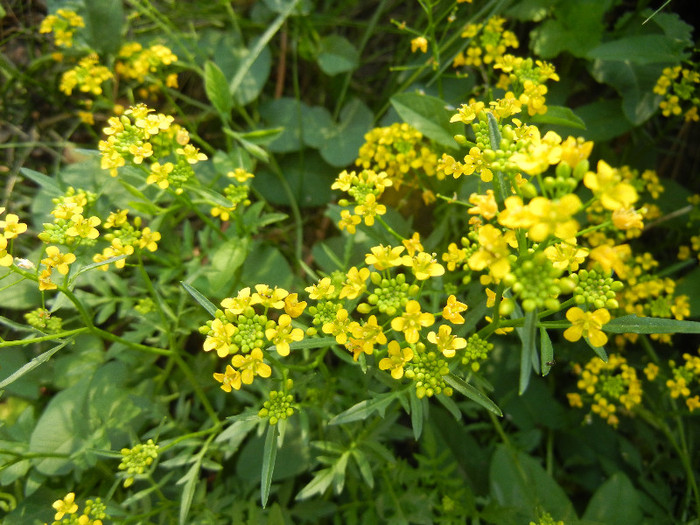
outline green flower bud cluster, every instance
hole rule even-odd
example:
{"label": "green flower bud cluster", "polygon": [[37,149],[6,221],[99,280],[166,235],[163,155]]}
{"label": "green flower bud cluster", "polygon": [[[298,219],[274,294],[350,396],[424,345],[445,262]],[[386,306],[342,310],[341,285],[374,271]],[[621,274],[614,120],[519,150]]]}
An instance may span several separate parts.
{"label": "green flower bud cluster", "polygon": [[443,393],[447,396],[451,396],[453,392],[452,388],[446,385],[444,378],[450,372],[448,364],[446,360],[442,358],[442,354],[433,351],[425,352],[425,345],[421,343],[416,343],[415,348],[414,357],[410,363],[410,367],[405,372],[405,377],[411,379],[415,382],[417,398],[421,399],[426,396],[431,397],[434,395]]}
{"label": "green flower bud cluster", "polygon": [[620,291],[624,286],[622,282],[613,280],[611,271],[603,272],[595,270],[588,270],[582,269],[576,273],[571,275],[571,278],[575,284],[573,295],[574,299],[577,304],[585,304],[590,305],[597,309],[603,308],[614,309],[620,307],[616,298],[616,292]]}
{"label": "green flower bud cluster", "polygon": [[125,470],[127,475],[124,483],[124,487],[129,487],[133,482],[135,476],[143,474],[150,465],[157,459],[159,446],[154,443],[151,438],[144,444],[136,444],[132,449],[124,448],[121,450],[122,460],[118,467],[119,470]]}
{"label": "green flower bud cluster", "polygon": [[249,195],[249,189],[250,189],[248,185],[238,185],[230,184],[224,189],[224,193],[226,197],[231,203],[231,208],[235,208],[241,203],[245,206],[249,206],[251,202],[248,197]]}
{"label": "green flower bud cluster", "polygon": [[59,317],[53,317],[48,310],[42,308],[38,308],[30,312],[26,313],[24,317],[29,325],[37,329],[47,333],[54,333],[60,331],[62,328],[62,319]]}
{"label": "green flower bud cluster", "polygon": [[462,358],[462,364],[466,365],[470,363],[473,371],[476,372],[480,369],[481,363],[487,359],[488,355],[495,345],[481,338],[476,334],[472,334],[467,340],[467,345],[464,350],[464,354]]}
{"label": "green flower bud cluster", "polygon": [[177,162],[174,166],[173,171],[167,176],[170,183],[174,188],[179,189],[191,179],[194,177],[194,170],[184,157],[179,157]]}
{"label": "green flower bud cluster", "polygon": [[375,287],[372,293],[368,296],[367,301],[370,305],[375,306],[382,313],[392,316],[403,309],[410,297],[416,295],[419,287],[409,285],[404,274],[400,274],[391,279],[383,278],[380,273],[372,272],[369,276]]}
{"label": "green flower bud cluster", "polygon": [[667,295],[654,298],[649,302],[649,309],[651,316],[656,317],[661,317],[665,318],[672,317],[672,312],[671,308],[672,304],[672,298]]}
{"label": "green flower bud cluster", "polygon": [[264,315],[256,314],[252,308],[247,308],[244,313],[239,315],[235,321],[235,326],[233,334],[231,337],[231,354],[237,353],[248,354],[255,348],[264,348],[266,345],[265,333],[266,329],[275,327],[275,322],[269,319]]}
{"label": "green flower bud cluster", "polygon": [[[66,219],[56,219],[54,223],[43,223],[44,230],[38,234],[38,238],[45,243],[50,244],[59,244],[67,246],[71,246],[79,238],[69,236],[65,233],[71,226],[71,222]],[[85,245],[90,244],[91,239],[80,239]]]}
{"label": "green flower bud cluster", "polygon": [[110,517],[106,512],[106,506],[99,497],[94,500],[90,499],[86,500],[86,505],[84,510],[84,514],[89,516],[95,520],[100,520],[109,519]]}
{"label": "green flower bud cluster", "polygon": [[71,198],[76,195],[84,196],[86,201],[86,207],[91,207],[96,202],[97,198],[97,194],[92,192],[81,189],[76,190],[75,188],[71,186],[66,191],[64,195],[51,199],[56,206],[63,204],[67,200]]}
{"label": "green flower bud cluster", "polygon": [[280,420],[284,420],[290,417],[294,414],[294,407],[293,409],[294,400],[293,395],[280,391],[271,391],[269,395],[269,399],[263,403],[263,407],[258,413],[259,417],[264,418],[268,418],[270,424],[273,425],[277,424]]}
{"label": "green flower bud cluster", "polygon": [[[567,164],[562,162],[557,165],[555,172],[555,177],[548,176],[543,178],[543,189],[550,195],[556,198],[573,192],[578,185],[578,181],[574,175],[573,177],[573,169]],[[588,166],[588,161],[584,161]]]}
{"label": "green flower bud cluster", "polygon": [[153,300],[149,297],[145,297],[140,299],[134,307],[134,310],[143,315],[144,315],[156,310],[156,306]]}
{"label": "green flower bud cluster", "polygon": [[529,522],[529,525],[564,525],[564,521],[555,521],[553,517],[548,513],[543,513],[539,518],[537,522],[532,522],[534,521]]}
{"label": "green flower bud cluster", "polygon": [[120,239],[120,240],[124,246],[132,246],[136,245],[141,235],[139,230],[135,229],[133,225],[128,222],[123,222],[119,228],[111,231],[103,235],[103,237],[106,241],[111,242],[115,239]]}
{"label": "green flower bud cluster", "polygon": [[325,300],[321,300],[314,306],[310,306],[308,309],[309,313],[314,316],[312,322],[316,326],[322,326],[326,323],[333,322],[336,318],[337,312],[341,309],[343,305],[333,301]]}
{"label": "green flower bud cluster", "polygon": [[514,295],[520,299],[523,310],[527,312],[532,311],[537,308],[558,309],[560,304],[557,298],[562,291],[559,278],[561,271],[556,269],[548,258],[541,252],[536,252],[532,258],[522,262],[511,271],[504,279],[505,286],[510,286]]}

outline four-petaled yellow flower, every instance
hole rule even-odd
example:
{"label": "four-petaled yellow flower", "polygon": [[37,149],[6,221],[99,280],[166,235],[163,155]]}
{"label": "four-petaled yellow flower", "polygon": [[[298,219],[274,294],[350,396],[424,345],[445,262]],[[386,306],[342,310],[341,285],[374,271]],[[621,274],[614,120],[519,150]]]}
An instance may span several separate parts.
{"label": "four-petaled yellow flower", "polygon": [[397,380],[402,378],[404,374],[404,367],[414,357],[413,350],[409,347],[401,348],[397,341],[391,340],[388,345],[388,356],[380,360],[379,367],[382,370],[390,370],[392,377]]}
{"label": "four-petaled yellow flower", "polygon": [[290,342],[297,342],[302,340],[304,336],[304,330],[292,327],[292,318],[287,314],[281,314],[277,322],[277,327],[265,329],[265,335],[275,346],[277,353],[281,356],[287,356],[290,352]]}
{"label": "four-petaled yellow flower", "polygon": [[420,36],[411,40],[411,50],[414,54],[418,49],[423,53],[427,52],[428,41],[424,36]]}
{"label": "four-petaled yellow flower", "polygon": [[210,331],[203,345],[204,351],[210,351],[216,349],[218,356],[222,358],[230,354],[231,338],[235,330],[234,324],[226,323],[217,318],[212,321]]}
{"label": "four-petaled yellow flower", "polygon": [[334,297],[335,291],[335,287],[332,283],[330,277],[324,277],[316,284],[304,289],[309,293],[309,297],[314,300],[327,299]]}
{"label": "four-petaled yellow flower", "polygon": [[358,270],[354,265],[347,273],[347,278],[343,284],[339,297],[340,299],[347,298],[352,300],[356,298],[365,291],[366,287],[365,283],[370,274],[370,270],[367,268],[362,268]]}
{"label": "four-petaled yellow flower", "polygon": [[599,309],[594,312],[584,312],[580,307],[572,307],[566,312],[566,317],[573,325],[564,331],[564,338],[572,342],[578,341],[582,337],[587,338],[593,346],[600,347],[604,346],[608,340],[607,335],[601,330],[602,326],[610,321],[611,317],[607,309]]}
{"label": "four-petaled yellow flower", "polygon": [[15,214],[7,214],[4,220],[0,220],[0,225],[4,230],[3,234],[6,239],[12,239],[23,233],[27,230],[27,224],[19,222],[19,217]]}
{"label": "four-petaled yellow flower", "polygon": [[404,246],[393,247],[389,246],[380,245],[370,248],[371,253],[365,256],[365,263],[368,265],[373,265],[375,269],[379,271],[402,265],[402,258],[401,254],[405,248]]}
{"label": "four-petaled yellow flower", "polygon": [[262,350],[258,348],[254,348],[247,356],[237,354],[232,357],[231,364],[240,371],[242,384],[251,384],[255,376],[259,376],[265,378],[270,377],[271,373],[271,367],[264,362]]}
{"label": "four-petaled yellow flower", "polygon": [[55,501],[52,506],[56,511],[54,518],[57,521],[62,519],[65,514],[75,514],[78,510],[78,506],[75,502],[75,493],[69,492],[63,499]]}
{"label": "four-petaled yellow flower", "polygon": [[231,392],[232,388],[236,390],[240,390],[242,384],[241,373],[230,365],[227,365],[224,373],[214,373],[213,376],[215,380],[222,383],[221,389],[227,392]]}
{"label": "four-petaled yellow flower", "polygon": [[406,303],[405,310],[402,316],[392,319],[391,324],[391,328],[396,331],[400,331],[404,333],[404,337],[408,343],[417,343],[420,337],[419,330],[423,327],[427,327],[433,325],[435,320],[433,314],[428,312],[421,312],[421,307],[417,300],[410,300]]}
{"label": "four-petaled yellow flower", "polygon": [[458,301],[457,300],[455,295],[450,295],[448,298],[447,303],[443,310],[442,314],[443,318],[455,324],[462,324],[466,321],[460,313],[467,310],[468,306],[465,304]]}
{"label": "four-petaled yellow flower", "polygon": [[441,325],[439,328],[437,333],[433,331],[429,332],[427,337],[428,341],[436,345],[438,349],[445,357],[449,358],[454,357],[456,350],[464,349],[467,345],[467,341],[463,338],[455,336],[451,332],[452,328],[448,325]]}
{"label": "four-petaled yellow flower", "polygon": [[50,246],[46,248],[47,257],[40,262],[49,268],[55,268],[61,275],[67,275],[69,271],[69,265],[76,261],[76,256],[72,253],[62,254],[57,246]]}

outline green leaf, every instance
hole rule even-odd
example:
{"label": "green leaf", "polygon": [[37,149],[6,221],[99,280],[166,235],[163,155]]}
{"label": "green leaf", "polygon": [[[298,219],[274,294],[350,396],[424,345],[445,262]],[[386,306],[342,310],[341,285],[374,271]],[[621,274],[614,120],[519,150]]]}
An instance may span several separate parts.
{"label": "green leaf", "polygon": [[364,135],[371,129],[374,119],[373,113],[363,101],[358,98],[352,98],[342,109],[340,113],[340,122],[333,128],[320,149],[320,154],[327,163],[335,167],[344,167],[354,162],[358,154],[360,147],[365,143]]}
{"label": "green leaf", "polygon": [[[535,509],[544,508],[556,519],[568,522],[576,520],[576,513],[565,492],[547,472],[540,465],[539,461],[522,452],[508,449],[505,445],[498,445],[493,455],[489,469],[490,491],[491,495],[500,505],[518,509],[525,514],[522,516],[536,520]],[[526,519],[517,521],[519,523],[528,523]]]}
{"label": "green leaf", "polygon": [[100,56],[116,54],[121,46],[122,28],[124,21],[124,10],[122,2],[116,2],[112,0],[92,0],[85,3],[86,15],[85,19],[87,39],[88,43],[92,49],[96,50]]}
{"label": "green leaf", "polygon": [[410,406],[410,411],[412,427],[415,441],[418,441],[422,433],[423,425],[425,419],[422,400],[417,398],[416,391],[414,388],[410,388],[408,394]]}
{"label": "green leaf", "polygon": [[180,500],[179,519],[178,521],[180,525],[185,525],[187,520],[193,499],[197,481],[199,477],[199,473],[201,468],[201,456],[198,456],[194,464],[190,467],[185,475],[176,482],[177,485],[184,484],[183,491]]}
{"label": "green leaf", "polygon": [[230,118],[230,114],[233,107],[233,99],[229,92],[229,85],[224,74],[217,64],[211,61],[206,61],[204,69],[204,77],[205,91],[210,101],[223,121],[228,122]]}
{"label": "green leaf", "polygon": [[366,456],[362,451],[357,448],[353,448],[351,451],[362,477],[369,488],[373,488],[374,484],[374,480],[371,466]]}
{"label": "green leaf", "polygon": [[323,495],[333,482],[335,475],[334,469],[329,467],[320,470],[315,473],[313,479],[299,492],[295,498],[295,500],[302,500],[310,497],[316,494]]}
{"label": "green leaf", "polygon": [[531,122],[538,124],[546,124],[566,126],[576,129],[586,129],[585,122],[573,112],[570,108],[561,106],[551,106],[547,106],[547,112],[543,115],[535,115],[530,118]]}
{"label": "green leaf", "polygon": [[211,259],[211,269],[206,276],[213,290],[226,290],[236,280],[236,272],[246,260],[249,253],[249,246],[250,242],[248,238],[232,238],[222,243],[213,253]]}
{"label": "green leaf", "polygon": [[536,347],[536,333],[537,313],[536,309],[525,314],[525,319],[524,326],[516,330],[522,341],[521,350],[520,372],[519,379],[519,394],[522,395],[527,388],[533,368],[538,368],[536,365],[537,354]]}
{"label": "green leaf", "polygon": [[554,353],[552,343],[545,328],[540,328],[540,339],[541,341],[540,346],[541,372],[542,376],[546,376],[549,372],[554,361]]}
{"label": "green leaf", "polygon": [[631,481],[621,472],[616,472],[596,490],[588,504],[583,519],[611,525],[625,525],[631,523],[643,523],[643,514],[640,507],[640,502],[638,493]]}
{"label": "green leaf", "polygon": [[621,62],[629,62],[641,64],[662,63],[678,63],[687,56],[683,51],[687,43],[659,34],[650,34],[646,35],[634,35],[604,43],[588,51],[587,58],[594,60],[609,60]]}
{"label": "green leaf", "polygon": [[365,400],[357,403],[348,409],[330,419],[327,424],[332,425],[346,424],[351,422],[365,420],[375,412],[377,412],[382,415],[388,406],[396,400],[398,396],[402,394],[401,391],[380,394],[371,399]]}
{"label": "green leaf", "polygon": [[319,66],[323,72],[331,76],[351,71],[357,68],[359,64],[359,54],[356,48],[350,41],[343,37],[338,35],[331,35],[322,39],[320,43],[320,51],[317,59]]}
{"label": "green leaf", "polygon": [[436,97],[414,93],[401,93],[391,97],[391,104],[403,120],[429,138],[446,148],[457,149],[457,144],[454,139],[455,135],[463,132],[463,126],[457,123],[450,123],[450,119],[454,111],[449,111],[444,101]]}
{"label": "green leaf", "polygon": [[209,313],[214,318],[218,307],[210,301],[200,292],[195,288],[189,284],[181,280],[180,283],[185,290]]}
{"label": "green leaf", "polygon": [[63,341],[62,343],[39,355],[24,365],[9,376],[0,382],[0,389],[3,389],[50,359],[58,351],[72,341],[72,339]]}
{"label": "green leaf", "polygon": [[19,170],[24,176],[42,187],[43,189],[60,196],[64,192],[54,178],[48,176],[28,168],[23,167]]}
{"label": "green leaf", "polygon": [[304,113],[308,110],[308,106],[293,98],[289,97],[282,97],[280,98],[267,101],[260,106],[260,114],[267,124],[272,127],[279,128],[283,130],[269,145],[270,151],[278,153],[285,153],[295,151],[300,149],[302,144],[301,136],[302,130],[301,120]]}
{"label": "green leaf", "polygon": [[700,322],[694,321],[684,321],[672,319],[659,318],[639,317],[635,315],[629,315],[627,316],[619,317],[602,326],[602,330],[609,333],[623,334],[626,333],[649,334],[660,334],[689,333],[696,334],[700,333]]}
{"label": "green leaf", "polygon": [[449,375],[444,376],[445,381],[462,394],[470,399],[498,416],[503,416],[502,412],[498,406],[490,399],[474,387],[454,374],[450,373]]}
{"label": "green leaf", "polygon": [[261,475],[261,501],[263,509],[266,505],[268,500],[277,453],[277,425],[269,425],[267,431],[264,448]]}

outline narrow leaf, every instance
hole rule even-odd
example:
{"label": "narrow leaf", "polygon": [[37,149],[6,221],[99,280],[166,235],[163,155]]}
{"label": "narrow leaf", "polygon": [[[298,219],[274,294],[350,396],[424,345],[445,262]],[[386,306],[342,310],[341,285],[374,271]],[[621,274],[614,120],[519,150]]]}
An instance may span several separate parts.
{"label": "narrow leaf", "polygon": [[528,386],[533,366],[533,357],[536,353],[535,343],[536,341],[536,332],[537,314],[536,309],[526,313],[524,327],[518,331],[522,342],[520,367],[519,386],[519,394],[522,395],[526,390]]}
{"label": "narrow leaf", "polygon": [[382,394],[372,399],[359,402],[348,409],[332,418],[328,423],[330,425],[337,425],[367,419],[374,411],[382,413],[396,398],[401,392],[389,392],[391,393]]}
{"label": "narrow leaf", "polygon": [[266,505],[268,500],[277,453],[277,425],[269,425],[268,428],[264,447],[262,468],[261,475],[261,501],[263,509]]}
{"label": "narrow leaf", "polygon": [[422,400],[417,397],[415,389],[411,388],[409,392],[410,411],[412,427],[415,441],[418,441],[422,433],[424,418],[423,404]]}
{"label": "narrow leaf", "polygon": [[233,105],[233,98],[229,92],[229,86],[224,74],[217,64],[211,61],[206,61],[204,69],[204,79],[205,89],[207,96],[221,118],[224,122],[228,122]]}
{"label": "narrow leaf", "polygon": [[324,468],[315,473],[313,479],[299,492],[295,498],[295,500],[302,500],[310,497],[316,494],[322,495],[332,483],[334,478],[334,472],[332,468]]}
{"label": "narrow leaf", "polygon": [[58,183],[52,178],[39,172],[23,167],[19,170],[25,177],[31,180],[45,189],[54,193],[59,194],[63,193]]}
{"label": "narrow leaf", "polygon": [[371,466],[365,454],[361,450],[354,448],[351,452],[359,469],[363,479],[369,488],[373,488],[374,484],[374,480]]}
{"label": "narrow leaf", "polygon": [[44,363],[55,353],[71,341],[73,339],[64,341],[60,344],[36,357],[21,367],[9,376],[0,382],[0,389],[3,389]]}
{"label": "narrow leaf", "polygon": [[454,374],[450,373],[449,375],[444,376],[445,381],[462,394],[470,399],[498,416],[503,416],[502,412],[498,406],[490,399],[478,390],[468,383]]}
{"label": "narrow leaf", "polygon": [[549,372],[554,361],[554,353],[552,343],[545,328],[540,328],[540,338],[541,342],[540,346],[541,366],[541,372],[542,376],[546,376]]}
{"label": "narrow leaf", "polygon": [[629,315],[614,319],[602,327],[603,331],[610,333],[662,334],[673,333],[700,333],[700,322],[694,321],[683,321],[672,319],[641,317],[634,315]]}
{"label": "narrow leaf", "polygon": [[216,315],[217,307],[202,294],[191,285],[183,281],[179,282],[187,292],[213,317]]}

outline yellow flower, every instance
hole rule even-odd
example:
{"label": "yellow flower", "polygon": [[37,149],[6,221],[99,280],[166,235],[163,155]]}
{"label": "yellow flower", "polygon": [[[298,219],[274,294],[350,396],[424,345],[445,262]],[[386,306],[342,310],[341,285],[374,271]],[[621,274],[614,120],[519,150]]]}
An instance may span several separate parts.
{"label": "yellow flower", "polygon": [[374,266],[375,269],[379,271],[392,267],[400,266],[402,263],[402,258],[401,253],[405,250],[404,246],[393,247],[380,245],[370,249],[371,253],[365,255],[365,264]]}
{"label": "yellow flower", "polygon": [[62,519],[65,514],[75,514],[78,510],[78,506],[75,502],[75,493],[70,492],[61,500],[57,500],[51,505],[56,511],[54,518],[57,521]]}
{"label": "yellow flower", "polygon": [[493,190],[489,189],[484,196],[476,193],[472,193],[469,198],[469,202],[475,206],[468,210],[468,213],[472,215],[480,215],[487,220],[493,219],[498,213],[498,205],[495,199]]}
{"label": "yellow flower", "polygon": [[404,367],[413,357],[413,351],[410,347],[400,348],[399,342],[391,340],[388,345],[388,356],[380,360],[379,367],[382,370],[390,370],[393,378],[398,380],[402,378],[404,374]]}
{"label": "yellow flower", "polygon": [[238,167],[233,171],[227,172],[227,177],[231,178],[235,178],[239,182],[243,184],[246,180],[254,178],[254,175],[243,168]]}
{"label": "yellow flower", "polygon": [[299,328],[294,328],[291,323],[293,319],[287,314],[281,314],[278,320],[276,328],[269,328],[265,330],[265,335],[275,346],[277,353],[281,356],[287,356],[290,352],[290,342],[294,342],[301,341],[304,336],[304,331]]}
{"label": "yellow flower", "polygon": [[601,329],[602,326],[610,321],[611,317],[607,309],[599,309],[594,312],[585,312],[581,309],[577,307],[572,307],[566,312],[566,317],[573,325],[564,331],[564,338],[572,342],[578,341],[582,336],[587,338],[593,346],[600,347],[604,346],[608,342],[608,337]]}
{"label": "yellow flower", "polygon": [[445,268],[437,262],[434,256],[426,252],[420,252],[411,257],[407,255],[403,257],[403,264],[408,267],[410,267],[417,280],[426,280],[432,277],[437,277],[443,275],[445,272]]}
{"label": "yellow flower", "polygon": [[420,337],[419,330],[423,327],[427,327],[433,325],[435,320],[433,313],[421,312],[421,307],[417,300],[409,300],[406,304],[404,314],[391,320],[391,328],[396,331],[400,331],[404,333],[405,338],[408,343],[417,343]]}
{"label": "yellow flower", "polygon": [[356,298],[365,291],[366,287],[365,283],[370,274],[370,270],[367,268],[362,268],[359,270],[354,266],[347,272],[347,277],[340,292],[339,298],[341,299],[345,298],[352,299]]}
{"label": "yellow flower", "polygon": [[7,252],[7,247],[8,243],[6,238],[4,236],[0,238],[0,266],[4,267],[8,267],[12,265],[13,259],[12,255]]}
{"label": "yellow flower", "polygon": [[439,351],[441,351],[445,357],[449,358],[454,357],[456,350],[462,349],[467,346],[467,341],[463,338],[452,335],[450,325],[441,325],[439,328],[437,333],[433,331],[429,332],[427,336],[428,341],[436,345]]}
{"label": "yellow flower", "polygon": [[422,36],[415,38],[411,40],[411,50],[414,54],[419,49],[424,53],[428,52],[427,51],[428,42],[426,38]]}
{"label": "yellow flower", "polygon": [[314,300],[329,299],[333,298],[335,295],[335,287],[332,283],[330,277],[324,277],[316,284],[305,288],[305,291],[309,293],[309,297]]}
{"label": "yellow flower", "polygon": [[493,277],[499,280],[503,278],[510,271],[510,264],[508,260],[508,256],[510,252],[507,242],[500,230],[489,224],[479,228],[478,235],[479,248],[468,260],[468,265],[474,271],[480,271],[488,267],[490,272]]}
{"label": "yellow flower", "polygon": [[420,235],[418,232],[414,232],[411,238],[403,240],[402,243],[406,248],[408,255],[412,257],[417,253],[423,251],[424,249],[420,241]]}
{"label": "yellow flower", "polygon": [[295,318],[299,317],[303,312],[307,305],[306,301],[298,301],[298,293],[293,293],[286,296],[284,300],[284,310],[290,317]]}
{"label": "yellow flower", "polygon": [[177,154],[184,156],[189,164],[195,164],[201,161],[207,160],[206,154],[200,152],[198,148],[195,147],[191,144],[187,144],[182,148],[178,148],[176,151]]}
{"label": "yellow flower", "polygon": [[15,214],[7,214],[4,220],[0,220],[0,225],[4,230],[3,236],[7,239],[12,239],[23,233],[27,230],[27,224],[19,222],[19,217]]}
{"label": "yellow flower", "polygon": [[231,365],[227,365],[224,373],[214,373],[213,376],[215,380],[222,383],[221,389],[227,392],[231,392],[232,388],[236,390],[240,390],[242,381],[240,372],[234,369]]}
{"label": "yellow flower", "polygon": [[357,215],[352,215],[349,210],[341,210],[341,219],[338,223],[339,230],[347,229],[348,233],[355,234],[356,230],[356,226],[362,221],[361,217]]}
{"label": "yellow flower", "polygon": [[234,333],[235,329],[234,325],[230,323],[225,323],[217,318],[212,321],[211,327],[208,335],[203,345],[204,351],[210,351],[216,349],[218,356],[222,358],[230,354],[231,338]]}
{"label": "yellow flower", "polygon": [[251,384],[255,376],[259,376],[265,378],[270,377],[271,373],[271,367],[263,362],[263,355],[262,350],[258,348],[254,348],[247,356],[237,354],[233,356],[231,362],[234,367],[240,370],[242,384]]}
{"label": "yellow flower", "polygon": [[364,217],[364,223],[368,226],[373,226],[375,216],[386,214],[386,206],[377,202],[376,197],[373,193],[370,193],[365,196],[364,202],[355,207],[354,211],[357,216]]}
{"label": "yellow flower", "polygon": [[615,227],[623,231],[633,229],[643,229],[644,226],[643,221],[643,215],[633,208],[618,208],[612,212],[612,220]]}
{"label": "yellow flower", "polygon": [[141,235],[139,241],[139,248],[145,248],[154,253],[158,248],[157,243],[161,238],[161,234],[158,232],[152,232],[148,226],[141,231]]}
{"label": "yellow flower", "polygon": [[157,184],[162,189],[167,189],[170,183],[168,179],[169,175],[173,170],[174,166],[170,161],[161,166],[157,161],[151,165],[151,170],[146,182],[149,184]]}
{"label": "yellow flower", "polygon": [[583,182],[586,187],[590,189],[597,198],[599,198],[603,207],[608,210],[613,211],[619,208],[629,208],[638,199],[638,195],[635,189],[630,184],[621,181],[621,177],[617,171],[611,167],[604,161],[600,160],[597,165],[597,172],[595,173],[590,171],[585,174]]}
{"label": "yellow flower", "polygon": [[76,261],[76,256],[72,253],[62,254],[57,246],[50,246],[45,249],[48,256],[40,262],[50,268],[55,268],[61,275],[67,275],[69,271],[69,265]]}
{"label": "yellow flower", "polygon": [[227,314],[238,315],[242,313],[245,309],[251,305],[252,301],[251,291],[249,287],[247,287],[240,290],[239,291],[236,298],[226,298],[220,302],[221,306],[227,310]]}
{"label": "yellow flower", "polygon": [[254,286],[256,290],[252,297],[250,305],[259,304],[266,308],[271,308],[280,309],[284,308],[284,298],[290,293],[286,290],[275,287],[274,289],[265,284],[258,284]]}
{"label": "yellow flower", "polygon": [[87,219],[80,214],[72,215],[71,221],[71,225],[65,232],[67,236],[74,237],[79,237],[89,239],[95,239],[99,236],[99,232],[95,227],[99,225],[101,221],[98,217],[92,216]]}
{"label": "yellow flower", "polygon": [[534,197],[527,206],[532,215],[534,224],[528,229],[528,237],[535,242],[542,242],[552,234],[562,240],[575,237],[578,232],[579,223],[571,217],[580,210],[582,206],[580,199],[575,194],[568,194],[557,200],[550,200],[544,197]]}
{"label": "yellow flower", "polygon": [[443,310],[442,314],[443,318],[455,324],[462,324],[466,321],[464,319],[460,314],[460,312],[466,311],[468,307],[467,305],[460,302],[456,299],[455,295],[450,295],[448,298],[447,303]]}
{"label": "yellow flower", "polygon": [[336,314],[336,317],[333,321],[325,323],[322,327],[322,331],[327,334],[334,336],[338,344],[345,344],[347,340],[347,335],[350,329],[349,328],[351,321],[348,316],[348,311],[341,307]]}

